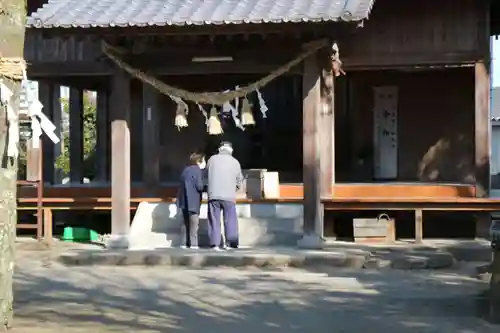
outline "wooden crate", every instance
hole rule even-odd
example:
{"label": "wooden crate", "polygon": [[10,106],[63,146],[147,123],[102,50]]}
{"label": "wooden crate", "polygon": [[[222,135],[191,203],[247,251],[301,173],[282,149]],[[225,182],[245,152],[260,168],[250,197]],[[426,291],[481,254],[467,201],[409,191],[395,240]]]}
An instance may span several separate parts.
{"label": "wooden crate", "polygon": [[353,219],[354,239],[355,243],[362,243],[366,242],[371,243],[391,243],[395,241],[395,221],[385,214],[382,214],[375,218],[357,218]]}

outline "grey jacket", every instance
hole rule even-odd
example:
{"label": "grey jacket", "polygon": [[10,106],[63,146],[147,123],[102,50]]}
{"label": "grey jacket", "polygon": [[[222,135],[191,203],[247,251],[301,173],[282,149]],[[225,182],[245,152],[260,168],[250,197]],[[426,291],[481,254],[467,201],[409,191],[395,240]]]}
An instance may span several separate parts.
{"label": "grey jacket", "polygon": [[208,200],[223,200],[235,202],[237,190],[241,188],[243,180],[243,177],[240,164],[232,155],[223,151],[213,156],[207,161],[206,170],[208,178]]}

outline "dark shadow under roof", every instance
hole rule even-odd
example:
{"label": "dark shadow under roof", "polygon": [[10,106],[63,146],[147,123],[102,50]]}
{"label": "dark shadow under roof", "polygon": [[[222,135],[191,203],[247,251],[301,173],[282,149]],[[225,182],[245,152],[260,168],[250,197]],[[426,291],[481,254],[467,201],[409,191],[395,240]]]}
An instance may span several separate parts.
{"label": "dark shadow under roof", "polygon": [[491,35],[500,35],[500,0],[491,0],[490,14],[491,30]]}
{"label": "dark shadow under roof", "polygon": [[124,27],[222,25],[228,24],[267,23],[320,22],[337,21],[359,21],[367,18],[376,0],[162,0],[51,0],[28,18],[27,27],[42,28],[61,28]]}

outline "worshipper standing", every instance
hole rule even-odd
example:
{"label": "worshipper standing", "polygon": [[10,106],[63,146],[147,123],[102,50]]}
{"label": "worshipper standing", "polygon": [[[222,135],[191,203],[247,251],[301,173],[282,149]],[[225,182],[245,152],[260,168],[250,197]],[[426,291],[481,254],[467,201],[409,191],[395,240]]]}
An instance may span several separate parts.
{"label": "worshipper standing", "polygon": [[194,249],[198,249],[198,238],[199,218],[203,189],[203,180],[202,171],[205,167],[206,163],[203,155],[198,153],[192,153],[190,156],[190,164],[183,171],[181,175],[177,200],[177,206],[182,211],[185,228],[185,244],[183,247]]}
{"label": "worshipper standing", "polygon": [[232,146],[230,142],[222,142],[219,148],[218,154],[211,156],[207,163],[208,185],[208,199],[209,239],[211,248],[215,250],[220,250],[225,248],[226,244],[221,244],[221,211],[223,216],[225,236],[225,240],[230,248],[237,248],[239,244],[238,224],[236,208],[236,199],[237,191],[242,187],[243,178],[240,163],[232,156],[233,150]]}

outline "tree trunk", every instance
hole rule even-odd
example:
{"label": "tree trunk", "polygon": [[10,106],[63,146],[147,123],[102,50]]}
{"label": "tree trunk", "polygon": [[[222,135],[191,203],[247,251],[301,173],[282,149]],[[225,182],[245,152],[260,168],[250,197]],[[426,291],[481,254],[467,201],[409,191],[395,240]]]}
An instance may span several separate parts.
{"label": "tree trunk", "polygon": [[[6,109],[4,105],[0,110],[0,230],[0,331],[5,331],[12,325],[13,311],[13,289],[14,251],[17,218],[16,211],[16,195],[17,161],[9,159],[6,155],[8,140],[8,125]],[[22,60],[23,56],[26,15],[26,5],[25,0],[0,0],[0,55],[2,59],[9,58],[15,61]],[[9,104],[18,115],[19,105],[20,81],[17,79],[13,80],[10,72],[5,72],[4,67],[0,67],[0,75],[3,79],[3,83],[14,93]],[[19,70],[17,74],[21,72],[21,65],[19,61]]]}

